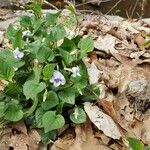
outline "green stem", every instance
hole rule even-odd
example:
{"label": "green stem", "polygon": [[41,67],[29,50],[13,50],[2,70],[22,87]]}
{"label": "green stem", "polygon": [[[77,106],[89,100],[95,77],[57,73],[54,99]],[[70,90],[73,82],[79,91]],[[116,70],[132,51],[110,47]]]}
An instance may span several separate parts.
{"label": "green stem", "polygon": [[36,108],[38,104],[38,100],[37,95],[34,100],[34,102],[31,108],[25,113],[27,118],[29,116],[36,110]]}

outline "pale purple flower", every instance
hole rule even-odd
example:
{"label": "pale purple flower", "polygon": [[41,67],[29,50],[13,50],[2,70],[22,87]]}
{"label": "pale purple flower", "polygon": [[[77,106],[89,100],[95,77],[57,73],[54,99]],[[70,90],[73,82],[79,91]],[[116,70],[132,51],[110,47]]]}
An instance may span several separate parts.
{"label": "pale purple flower", "polygon": [[80,74],[80,70],[79,66],[75,66],[77,67],[72,67],[71,69],[69,68],[65,68],[65,70],[72,72],[72,76],[74,77],[81,76]]}
{"label": "pale purple flower", "polygon": [[67,82],[66,81],[63,75],[60,71],[56,70],[55,70],[51,79],[50,80],[51,84],[52,82],[54,86],[57,87],[61,85],[63,85]]}
{"label": "pale purple flower", "polygon": [[13,52],[14,56],[16,59],[20,59],[24,57],[24,53],[20,51],[19,52],[19,48],[16,48]]}

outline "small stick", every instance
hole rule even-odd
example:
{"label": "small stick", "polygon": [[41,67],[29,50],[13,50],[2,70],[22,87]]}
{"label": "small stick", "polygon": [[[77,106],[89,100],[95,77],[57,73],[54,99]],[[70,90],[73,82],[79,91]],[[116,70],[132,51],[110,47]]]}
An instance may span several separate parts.
{"label": "small stick", "polygon": [[44,3],[48,5],[57,10],[58,10],[58,8],[52,4],[45,0],[44,1]]}
{"label": "small stick", "polygon": [[119,3],[123,0],[119,0],[107,13],[104,15],[108,15]]}

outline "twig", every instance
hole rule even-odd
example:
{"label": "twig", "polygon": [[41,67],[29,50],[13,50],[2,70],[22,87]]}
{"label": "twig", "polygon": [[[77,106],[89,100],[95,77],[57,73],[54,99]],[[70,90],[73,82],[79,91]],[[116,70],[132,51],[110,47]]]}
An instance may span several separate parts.
{"label": "twig", "polygon": [[44,3],[48,5],[57,10],[59,10],[57,7],[45,0],[44,1]]}
{"label": "twig", "polygon": [[142,0],[141,9],[141,19],[145,13],[145,7],[147,3],[147,0]]}
{"label": "twig", "polygon": [[119,0],[107,13],[104,15],[108,15],[119,3],[123,0]]}
{"label": "twig", "polygon": [[138,4],[139,0],[136,0],[136,2],[133,8],[131,13],[130,18],[133,18],[133,15]]}

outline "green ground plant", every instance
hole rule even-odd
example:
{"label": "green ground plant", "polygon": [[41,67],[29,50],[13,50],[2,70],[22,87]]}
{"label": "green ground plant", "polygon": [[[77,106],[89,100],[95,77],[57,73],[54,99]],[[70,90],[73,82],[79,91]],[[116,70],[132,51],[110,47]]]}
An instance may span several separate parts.
{"label": "green ground plant", "polygon": [[[55,139],[57,135],[57,129],[61,128],[66,124],[74,123],[79,124],[86,121],[86,114],[83,108],[83,103],[86,101],[95,101],[99,95],[99,87],[96,85],[90,85],[86,68],[82,58],[86,57],[89,52],[93,51],[94,47],[93,41],[91,37],[82,38],[78,35],[72,38],[68,38],[66,33],[65,26],[58,21],[61,17],[61,11],[57,11],[56,13],[52,13],[42,14],[41,3],[36,2],[29,7],[32,11],[33,15],[29,16],[23,16],[20,18],[17,27],[11,24],[6,32],[6,36],[9,40],[11,47],[7,47],[0,51],[0,80],[4,80],[8,83],[4,90],[0,92],[0,116],[1,126],[7,125],[8,123],[17,122],[22,120],[30,127],[39,128],[41,132],[43,143],[46,144],[51,139]],[[57,44],[62,40],[62,44]]]}
{"label": "green ground plant", "polygon": [[145,149],[141,141],[137,139],[129,137],[127,139],[129,143],[129,150],[150,150],[150,146],[146,146]]}

